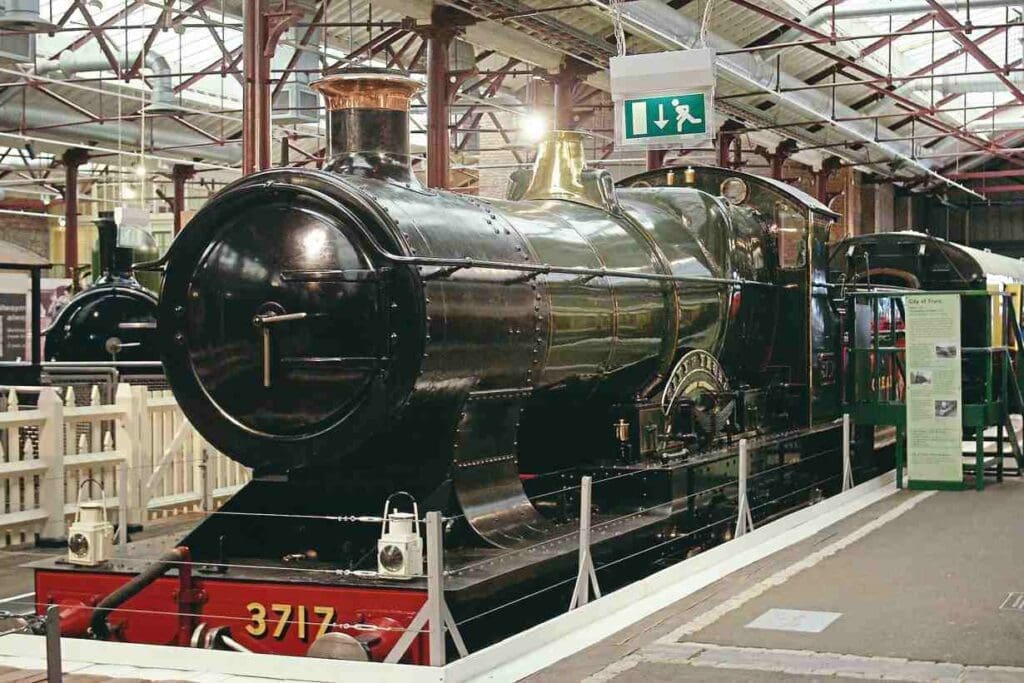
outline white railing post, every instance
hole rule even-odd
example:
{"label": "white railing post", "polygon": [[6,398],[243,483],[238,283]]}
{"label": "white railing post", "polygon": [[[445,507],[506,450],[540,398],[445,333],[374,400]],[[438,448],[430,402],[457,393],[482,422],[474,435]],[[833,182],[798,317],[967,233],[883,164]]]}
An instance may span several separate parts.
{"label": "white railing post", "polygon": [[132,422],[134,426],[133,436],[136,446],[134,453],[135,460],[132,479],[135,483],[137,494],[138,524],[145,524],[148,520],[148,504],[153,491],[147,486],[153,469],[153,443],[152,420],[149,408],[149,389],[145,386],[132,386],[132,404],[134,415]]}
{"label": "white railing post", "polygon": [[398,663],[423,627],[427,626],[430,666],[444,666],[446,662],[445,632],[447,631],[461,656],[465,657],[468,652],[457,625],[445,601],[443,581],[444,571],[442,518],[440,512],[432,511],[426,513],[427,600],[398,640],[385,657],[384,663]]}
{"label": "white railing post", "polygon": [[443,580],[443,559],[439,551],[441,547],[441,531],[440,514],[434,511],[427,513],[427,546],[428,628],[429,662],[431,666],[443,666],[446,662]]}
{"label": "white railing post", "polygon": [[63,679],[61,650],[60,617],[60,607],[56,605],[49,605],[46,611],[45,624],[46,679],[47,683],[62,683]]}
{"label": "white railing post", "polygon": [[66,535],[64,480],[64,457],[65,453],[63,405],[54,388],[45,386],[40,392],[36,408],[43,414],[43,421],[39,428],[38,457],[46,465],[46,469],[40,479],[40,502],[46,509],[47,517],[40,534],[41,539],[58,542],[63,540]]}
{"label": "white railing post", "polygon": [[120,522],[125,529],[126,536],[128,525],[139,524],[138,496],[135,481],[131,475],[134,471],[138,457],[137,430],[134,421],[136,417],[133,402],[134,397],[132,387],[126,383],[119,383],[115,392],[114,402],[121,414],[114,424],[116,448],[123,454],[123,460],[120,464],[119,471],[125,473],[118,476],[119,493],[126,515]]}
{"label": "white railing post", "polygon": [[843,466],[842,485],[842,491],[846,491],[853,488],[853,481],[851,459],[851,421],[849,413],[844,413],[842,421],[842,436],[843,440],[842,449]]}
{"label": "white railing post", "polygon": [[749,474],[749,459],[748,444],[746,439],[740,439],[738,461],[738,506],[736,526],[734,536],[739,537],[754,529],[747,493],[747,485]]}
{"label": "white railing post", "polygon": [[119,542],[123,545],[129,543],[129,536],[128,531],[130,515],[129,508],[128,477],[127,460],[124,460],[116,471],[116,478],[118,489],[118,534]]}
{"label": "white railing post", "polygon": [[198,441],[200,486],[202,494],[201,503],[201,510],[204,512],[209,512],[213,510],[215,506],[214,499],[214,493],[213,479],[210,472],[211,460],[208,449],[202,440]]}
{"label": "white railing post", "polygon": [[569,606],[570,611],[589,602],[591,587],[596,598],[600,598],[601,594],[591,554],[591,520],[592,476],[585,476],[581,478],[580,495],[580,522],[578,564],[578,574]]}

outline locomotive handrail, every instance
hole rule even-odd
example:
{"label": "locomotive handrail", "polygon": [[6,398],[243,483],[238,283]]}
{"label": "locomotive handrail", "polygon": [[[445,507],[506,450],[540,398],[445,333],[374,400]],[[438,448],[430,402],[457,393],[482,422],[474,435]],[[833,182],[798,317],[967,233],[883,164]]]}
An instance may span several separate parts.
{"label": "locomotive handrail", "polygon": [[[378,245],[373,245],[374,251],[382,258],[393,263],[415,266],[435,266],[455,269],[444,275],[451,275],[457,270],[472,268],[495,270],[509,270],[527,273],[575,275],[589,279],[600,277],[615,277],[627,279],[674,282],[704,283],[725,286],[759,286],[775,288],[778,284],[744,279],[673,275],[656,273],[645,273],[616,269],[565,266],[539,265],[497,261],[479,260],[468,257],[461,259],[431,257],[405,256],[389,252]],[[431,277],[442,277],[432,273]]]}

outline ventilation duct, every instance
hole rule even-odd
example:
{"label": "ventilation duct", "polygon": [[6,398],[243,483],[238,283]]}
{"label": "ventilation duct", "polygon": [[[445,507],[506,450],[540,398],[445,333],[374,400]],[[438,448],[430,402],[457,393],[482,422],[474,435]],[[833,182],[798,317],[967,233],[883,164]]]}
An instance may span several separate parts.
{"label": "ventilation duct", "polygon": [[1024,132],[1024,118],[1014,118],[1012,119],[998,119],[994,120],[990,119],[973,121],[967,124],[966,131],[977,133],[1015,131]]}
{"label": "ventilation duct", "polygon": [[35,61],[36,47],[36,37],[35,33],[0,32],[0,60],[8,60],[18,64],[31,62]]}
{"label": "ventilation duct", "polygon": [[[294,70],[275,98],[272,107],[272,123],[284,125],[303,124],[316,124],[319,120],[320,96],[309,87],[309,83],[318,77],[316,72],[320,67],[318,54],[311,48],[298,46],[305,33],[306,29],[291,27],[280,42],[271,63],[272,70],[280,75],[291,65]],[[307,42],[310,46],[322,43],[321,29],[315,29]]]}
{"label": "ventilation duct", "polygon": [[[905,15],[924,15],[935,11],[934,7],[925,0],[896,0],[889,2],[881,2],[866,6],[852,7],[837,6],[828,2],[812,12],[800,22],[802,26],[812,29],[831,28],[833,17],[837,23],[844,20]],[[997,8],[1020,8],[1022,0],[942,0],[941,4],[944,9],[952,13]],[[787,43],[799,40],[806,35],[798,29],[790,28],[771,41],[774,43]],[[764,59],[770,60],[778,51],[770,51],[763,54]]]}
{"label": "ventilation duct", "polygon": [[66,140],[70,147],[85,140],[121,146],[129,148],[142,146],[146,149],[175,148],[171,156],[200,159],[213,163],[233,165],[241,161],[241,147],[239,141],[232,141],[222,146],[211,145],[209,138],[175,124],[147,125],[144,130],[137,121],[122,121],[114,123],[83,123],[81,115],[73,110],[33,101],[22,107],[19,98],[8,98],[0,107],[0,124],[5,128],[16,130],[31,128],[47,129],[47,137]]}
{"label": "ventilation duct", "polygon": [[472,44],[460,39],[451,40],[449,47],[449,71],[467,71],[476,68],[475,48]]}
{"label": "ventilation duct", "polygon": [[[171,114],[180,113],[182,109],[177,103],[173,88],[172,70],[166,59],[159,53],[149,50],[144,54],[143,65],[153,75],[148,79],[152,86],[151,102],[143,108],[143,112],[151,114]],[[66,50],[55,60],[45,60],[36,65],[36,74],[45,75],[59,72],[66,76],[72,76],[79,73],[110,70],[110,61],[93,43],[93,47],[79,50]],[[123,50],[112,46],[112,51],[121,69],[129,69],[138,59],[138,52],[127,56]]]}
{"label": "ventilation duct", "polygon": [[[948,76],[935,79],[935,88],[945,94],[992,93],[1006,93],[1007,85],[995,75],[988,74],[967,77]],[[1008,76],[1009,80],[1019,88],[1024,89],[1024,74],[1017,71]],[[909,89],[916,90],[927,89],[931,87],[930,81],[918,81]]]}
{"label": "ventilation duct", "polygon": [[43,19],[39,13],[39,0],[0,0],[0,29],[9,31],[46,32],[53,31],[57,27],[52,23]]}

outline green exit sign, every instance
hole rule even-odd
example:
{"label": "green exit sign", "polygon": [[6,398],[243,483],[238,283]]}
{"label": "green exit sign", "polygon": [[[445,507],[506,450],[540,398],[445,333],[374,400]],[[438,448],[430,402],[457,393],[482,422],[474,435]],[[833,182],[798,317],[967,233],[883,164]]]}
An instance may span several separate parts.
{"label": "green exit sign", "polygon": [[683,94],[649,97],[638,99],[626,99],[622,108],[624,139],[628,141],[637,141],[652,138],[689,135],[706,136],[708,131],[706,93],[687,93]]}

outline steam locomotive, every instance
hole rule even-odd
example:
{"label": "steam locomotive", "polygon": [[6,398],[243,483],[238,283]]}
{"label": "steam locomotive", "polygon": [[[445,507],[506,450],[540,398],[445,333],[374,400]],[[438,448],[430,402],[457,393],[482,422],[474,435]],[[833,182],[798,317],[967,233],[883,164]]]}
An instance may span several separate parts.
{"label": "steam locomotive", "polygon": [[[516,175],[505,202],[426,189],[413,176],[408,148],[408,103],[418,84],[395,72],[359,69],[329,76],[315,84],[328,101],[333,157],[325,171],[282,168],[247,176],[226,188],[194,217],[166,254],[157,330],[168,380],[186,416],[211,444],[252,469],[254,480],[154,566],[151,550],[128,546],[109,563],[93,568],[46,562],[35,570],[39,601],[61,604],[63,633],[125,640],[382,661],[426,600],[426,584],[410,547],[377,550],[379,527],[357,522],[399,492],[444,515],[445,597],[470,649],[563,609],[576,569],[579,476],[593,476],[593,555],[604,591],[729,537],[736,521],[737,439],[751,443],[751,508],[755,521],[765,520],[839,490],[837,320],[826,280],[829,234],[838,215],[797,189],[768,179],[715,168],[666,169],[613,183],[608,172],[586,168],[581,133],[555,132],[540,147],[532,173]],[[883,456],[870,451],[853,464],[859,480],[888,466]],[[429,644],[419,635],[404,661],[425,662]]]}
{"label": "steam locomotive", "polygon": [[158,361],[159,353],[155,339],[156,331],[157,296],[137,279],[132,270],[133,260],[144,261],[156,258],[156,247],[151,236],[141,230],[118,226],[110,212],[105,212],[96,222],[99,240],[93,254],[92,270],[95,280],[64,305],[45,332],[44,360],[52,362]]}

